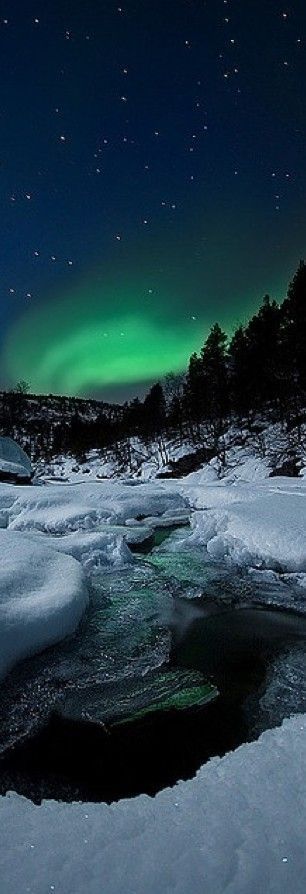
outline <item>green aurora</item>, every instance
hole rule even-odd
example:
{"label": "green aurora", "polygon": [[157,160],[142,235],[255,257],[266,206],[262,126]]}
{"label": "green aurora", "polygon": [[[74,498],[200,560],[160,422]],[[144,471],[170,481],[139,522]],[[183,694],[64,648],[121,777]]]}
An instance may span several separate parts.
{"label": "green aurora", "polygon": [[129,301],[124,291],[107,294],[107,300],[101,301],[101,288],[88,289],[80,291],[49,301],[42,306],[28,305],[27,312],[13,325],[5,345],[4,356],[7,377],[13,383],[22,378],[29,382],[32,392],[86,396],[123,386],[139,383],[149,383],[163,376],[169,371],[178,372],[186,368],[191,353],[201,347],[207,327],[199,321],[186,316],[173,323],[169,317],[162,316],[159,301],[158,308],[148,307],[139,301],[134,290]]}

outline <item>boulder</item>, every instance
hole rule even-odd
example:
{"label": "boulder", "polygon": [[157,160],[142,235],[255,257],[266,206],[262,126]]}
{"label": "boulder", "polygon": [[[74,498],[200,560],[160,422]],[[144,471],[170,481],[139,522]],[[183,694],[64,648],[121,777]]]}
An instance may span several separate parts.
{"label": "boulder", "polygon": [[12,439],[8,437],[0,437],[0,481],[23,484],[30,483],[33,473],[30,459],[22,448]]}

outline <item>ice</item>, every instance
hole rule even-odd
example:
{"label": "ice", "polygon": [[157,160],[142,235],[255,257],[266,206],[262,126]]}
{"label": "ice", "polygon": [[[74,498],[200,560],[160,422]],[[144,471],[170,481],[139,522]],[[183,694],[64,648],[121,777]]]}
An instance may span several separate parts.
{"label": "ice", "polygon": [[61,554],[48,547],[44,542],[34,543],[25,536],[0,529],[0,551],[1,555],[0,574],[0,677],[9,671],[15,662],[58,641],[75,630],[88,603],[87,589],[81,565],[71,556]]}
{"label": "ice", "polygon": [[[150,536],[155,527],[188,518],[187,501],[179,494],[165,489],[160,485],[127,485],[123,482],[102,481],[89,484],[20,487],[2,483],[0,487],[0,544],[2,559],[0,571],[0,595],[1,601],[0,638],[1,646],[0,671],[2,675],[18,660],[59,640],[75,629],[87,603],[84,570],[90,575],[131,564],[134,560],[126,542],[137,544]],[[126,520],[130,520],[136,526],[129,529]],[[149,517],[149,524],[141,523]]]}
{"label": "ice", "polygon": [[[257,894],[304,894],[306,887],[305,837],[306,833],[306,714],[287,720],[281,728],[266,732],[257,742],[245,745],[220,760],[216,758],[200,770],[196,778],[161,792],[154,799],[144,796],[110,806],[45,802],[40,808],[16,795],[0,799],[1,831],[0,851],[1,889],[5,894],[55,892],[66,894],[121,894],[123,890],[128,894]],[[238,475],[234,470],[219,482],[214,467],[193,474],[181,481],[147,483],[111,481],[26,487],[0,486],[0,549],[1,675],[16,661],[74,631],[87,604],[85,571],[120,569],[133,563],[126,540],[147,536],[154,526],[186,521],[192,511],[192,531],[181,530],[172,540],[173,570],[181,580],[189,579],[192,549],[197,558],[196,583],[210,589],[204,559],[242,566],[260,587],[261,573],[266,586],[277,587],[281,576],[281,595],[295,583],[303,601],[306,569],[306,482],[302,479],[270,479],[243,456]],[[142,578],[133,602],[126,600],[126,582],[121,574],[121,590],[114,574],[114,601],[117,605],[117,617],[105,610],[103,636],[113,637],[112,623],[131,633],[131,651],[139,634],[139,616],[148,622],[148,633],[153,629],[151,601],[144,602],[148,581]],[[301,675],[303,653],[296,653],[294,662],[280,664],[273,685],[287,691],[289,709],[296,709],[292,674]],[[156,665],[164,654],[163,637],[158,642]],[[158,599],[166,605],[171,592],[161,590]],[[141,668],[147,664],[146,644],[139,661]],[[269,710],[269,689],[261,711]]]}
{"label": "ice", "polygon": [[58,552],[72,556],[79,561],[89,574],[96,574],[105,569],[123,567],[134,560],[122,534],[115,529],[108,531],[106,527],[102,530],[97,532],[77,531],[58,537],[50,534],[47,538],[42,532],[27,532],[27,538],[39,545],[47,541],[48,547]]}
{"label": "ice", "polygon": [[285,652],[275,657],[269,668],[267,680],[254,716],[252,699],[248,709],[249,718],[253,721],[252,728],[252,734],[257,735],[268,727],[279,725],[285,717],[289,717],[294,714],[305,712],[306,708],[306,650],[304,644],[287,647]]}
{"label": "ice", "polygon": [[226,894],[304,894],[306,886],[305,842],[306,830],[306,780],[305,771],[306,749],[306,715],[300,715],[284,723],[281,728],[266,732],[256,743],[245,745],[222,759],[216,758],[200,770],[196,778],[163,791],[154,798],[143,796],[110,806],[45,802],[39,807],[14,794],[0,799],[1,835],[1,886],[5,894],[56,892],[63,894],[121,894],[123,890],[129,894],[189,894]]}

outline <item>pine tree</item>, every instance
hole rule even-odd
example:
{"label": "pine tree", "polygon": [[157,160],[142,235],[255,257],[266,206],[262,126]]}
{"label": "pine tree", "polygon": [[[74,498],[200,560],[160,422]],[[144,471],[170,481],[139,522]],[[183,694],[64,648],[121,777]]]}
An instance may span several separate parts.
{"label": "pine tree", "polygon": [[250,321],[246,329],[246,335],[248,350],[248,386],[251,405],[254,410],[258,410],[264,407],[269,403],[277,401],[279,396],[278,370],[280,361],[280,340],[281,316],[278,304],[266,295],[258,312]]}
{"label": "pine tree", "polygon": [[281,310],[282,318],[282,366],[284,373],[284,398],[285,414],[288,426],[293,421],[300,430],[301,412],[306,400],[306,266],[304,261],[300,261],[298,269],[288,289],[287,297],[284,302]]}
{"label": "pine tree", "polygon": [[230,398],[232,409],[236,413],[241,421],[244,416],[249,416],[251,408],[251,400],[249,378],[249,359],[248,342],[245,331],[241,324],[235,332],[230,344],[228,353],[229,357],[229,362]]}
{"label": "pine tree", "polygon": [[202,358],[197,356],[195,352],[190,358],[188,371],[186,381],[184,398],[185,410],[187,418],[192,427],[194,425],[199,436],[199,426],[202,421],[207,418],[207,407],[208,403],[207,392],[207,383],[204,375]]}
{"label": "pine tree", "polygon": [[162,387],[160,383],[157,383],[152,386],[144,401],[143,408],[143,417],[145,433],[150,436],[155,436],[161,433],[165,425],[166,417],[166,403]]}
{"label": "pine tree", "polygon": [[216,436],[219,436],[222,430],[224,419],[229,411],[228,375],[226,349],[227,337],[217,322],[212,328],[204,346],[201,352],[202,372],[205,384],[205,388],[207,401],[207,417],[214,426]]}

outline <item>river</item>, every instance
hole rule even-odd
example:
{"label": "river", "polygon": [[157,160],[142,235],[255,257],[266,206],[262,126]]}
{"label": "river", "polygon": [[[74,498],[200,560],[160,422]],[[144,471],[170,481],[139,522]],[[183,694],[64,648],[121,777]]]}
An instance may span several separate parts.
{"label": "river", "polygon": [[188,540],[172,528],[155,534],[145,553],[135,552],[133,565],[92,577],[90,607],[75,636],[18,665],[6,680],[0,695],[0,792],[15,789],[38,802],[45,797],[72,800],[115,800],[145,792],[153,796],[161,788],[193,775],[204,762],[258,736],[265,728],[279,724],[289,714],[306,710],[306,617],[296,592],[286,584],[252,575],[204,558],[203,549],[188,546]]}

